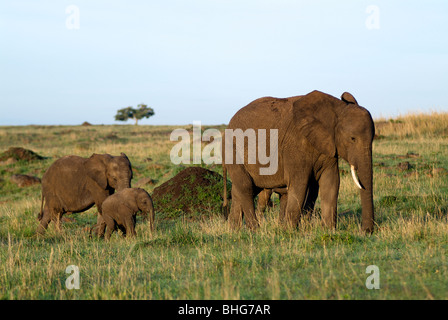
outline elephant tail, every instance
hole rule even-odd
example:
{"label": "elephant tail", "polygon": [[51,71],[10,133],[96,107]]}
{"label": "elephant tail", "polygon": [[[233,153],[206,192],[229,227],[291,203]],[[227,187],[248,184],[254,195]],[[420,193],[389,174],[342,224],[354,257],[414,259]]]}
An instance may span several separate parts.
{"label": "elephant tail", "polygon": [[40,221],[42,219],[43,215],[43,210],[44,198],[45,198],[43,194],[41,196],[41,206],[40,211],[38,215],[38,220]]}
{"label": "elephant tail", "polygon": [[225,165],[223,162],[222,166],[223,170],[223,203],[222,212],[223,216],[227,219],[229,211],[228,205],[227,188],[227,170]]}

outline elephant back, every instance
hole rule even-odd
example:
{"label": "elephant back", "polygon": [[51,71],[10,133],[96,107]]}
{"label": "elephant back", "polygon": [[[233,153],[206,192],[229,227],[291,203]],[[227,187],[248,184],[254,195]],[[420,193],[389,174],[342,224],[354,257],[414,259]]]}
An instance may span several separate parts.
{"label": "elephant back", "polygon": [[239,128],[243,130],[250,129],[279,129],[279,139],[284,135],[284,131],[287,126],[287,124],[292,118],[293,103],[298,100],[303,96],[294,96],[296,97],[283,98],[265,97],[255,100],[246,106],[240,109],[232,118],[229,123],[228,129],[237,129]]}

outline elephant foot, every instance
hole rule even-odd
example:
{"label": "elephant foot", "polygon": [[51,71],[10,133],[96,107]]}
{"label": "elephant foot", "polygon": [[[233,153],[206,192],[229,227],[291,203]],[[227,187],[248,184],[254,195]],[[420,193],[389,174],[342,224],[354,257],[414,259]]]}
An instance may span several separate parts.
{"label": "elephant foot", "polygon": [[246,221],[246,225],[250,231],[254,232],[259,229],[259,223],[256,221],[249,221],[251,222]]}
{"label": "elephant foot", "polygon": [[44,236],[46,232],[46,227],[41,224],[40,223],[36,230],[36,235],[40,237]]}
{"label": "elephant foot", "polygon": [[367,227],[362,227],[362,229],[366,235],[372,235],[374,231],[374,226],[369,226]]}
{"label": "elephant foot", "polygon": [[279,222],[280,226],[285,230],[292,230],[297,228],[299,223],[299,221],[295,219],[284,219],[280,221]]}
{"label": "elephant foot", "polygon": [[99,227],[96,223],[94,226],[90,228],[89,237],[91,239],[94,237],[92,236],[97,236],[99,238],[103,238],[104,236],[104,232],[101,232],[101,230],[99,230]]}

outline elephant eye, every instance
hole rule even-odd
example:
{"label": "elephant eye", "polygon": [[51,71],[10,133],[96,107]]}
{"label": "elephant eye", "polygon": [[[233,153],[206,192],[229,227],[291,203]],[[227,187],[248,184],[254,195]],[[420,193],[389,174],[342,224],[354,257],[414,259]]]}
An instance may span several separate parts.
{"label": "elephant eye", "polygon": [[355,137],[351,137],[351,141],[354,142],[356,141],[356,138]]}

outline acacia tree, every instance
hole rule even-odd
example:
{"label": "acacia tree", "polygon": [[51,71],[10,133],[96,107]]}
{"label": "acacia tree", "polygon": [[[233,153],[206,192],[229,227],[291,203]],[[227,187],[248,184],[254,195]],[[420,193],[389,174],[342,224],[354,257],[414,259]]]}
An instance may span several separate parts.
{"label": "acacia tree", "polygon": [[118,121],[126,121],[129,119],[134,119],[135,121],[135,125],[137,125],[139,120],[144,118],[148,118],[154,115],[155,113],[153,109],[142,103],[137,106],[137,108],[134,108],[130,106],[126,108],[120,109],[118,110],[116,115],[115,116],[115,120]]}

